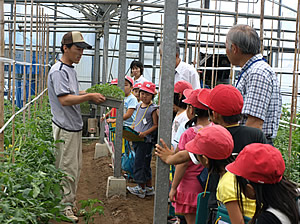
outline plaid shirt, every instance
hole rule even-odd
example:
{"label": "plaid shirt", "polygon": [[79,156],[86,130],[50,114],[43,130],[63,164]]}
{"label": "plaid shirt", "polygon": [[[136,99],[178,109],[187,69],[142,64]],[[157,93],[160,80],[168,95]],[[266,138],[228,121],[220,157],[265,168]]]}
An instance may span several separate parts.
{"label": "plaid shirt", "polygon": [[[243,66],[241,71],[244,71],[236,87],[241,93],[244,99],[244,104],[242,114],[246,115],[250,115],[257,118],[261,119],[264,121],[262,130],[267,138],[275,138],[277,134],[281,112],[282,100],[279,84],[277,77],[275,73],[269,65],[264,61],[258,59],[263,59],[262,54],[257,54],[247,61],[245,65]],[[240,122],[245,125],[247,117]],[[252,62],[257,61],[254,63]]]}

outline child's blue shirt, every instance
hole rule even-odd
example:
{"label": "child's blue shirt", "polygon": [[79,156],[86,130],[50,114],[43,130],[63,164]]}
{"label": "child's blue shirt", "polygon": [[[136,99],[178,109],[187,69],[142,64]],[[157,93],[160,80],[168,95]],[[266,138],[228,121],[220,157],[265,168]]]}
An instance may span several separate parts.
{"label": "child's blue shirt", "polygon": [[[138,103],[138,102],[135,96],[134,96],[131,92],[129,96],[128,94],[128,96],[124,98],[124,114],[126,113],[128,109],[135,109],[137,105]],[[134,111],[131,117],[124,121],[123,124],[125,126],[131,126],[132,123],[135,118],[136,112],[136,110],[134,110]]]}

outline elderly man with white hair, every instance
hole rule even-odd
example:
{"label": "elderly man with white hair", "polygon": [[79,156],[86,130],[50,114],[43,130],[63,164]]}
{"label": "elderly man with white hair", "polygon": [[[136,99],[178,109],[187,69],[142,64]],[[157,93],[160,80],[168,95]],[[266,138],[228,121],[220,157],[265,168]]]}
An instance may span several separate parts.
{"label": "elderly man with white hair", "polygon": [[247,25],[235,25],[228,32],[226,40],[226,53],[230,61],[233,65],[242,67],[235,87],[242,93],[244,100],[244,106],[242,112],[245,116],[245,118],[242,122],[244,125],[262,129],[267,139],[269,144],[273,144],[272,140],[276,137],[278,129],[281,112],[282,100],[278,79],[275,73],[260,53],[260,39],[256,31],[251,27]]}

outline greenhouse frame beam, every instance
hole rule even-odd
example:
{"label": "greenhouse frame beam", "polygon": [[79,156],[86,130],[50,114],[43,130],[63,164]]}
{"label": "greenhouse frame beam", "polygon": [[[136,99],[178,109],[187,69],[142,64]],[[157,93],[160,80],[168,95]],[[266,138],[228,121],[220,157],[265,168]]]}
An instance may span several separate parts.
{"label": "greenhouse frame beam", "polygon": [[[199,12],[211,14],[218,14],[234,16],[238,15],[238,17],[253,18],[260,18],[260,15],[258,14],[242,13],[238,13],[234,12],[217,10],[213,10],[202,8],[198,8],[182,7],[178,7],[178,10],[195,12]],[[159,8],[164,8],[164,5],[158,4],[147,3],[135,2],[130,2],[129,5],[148,7]],[[265,15],[264,18],[265,19],[281,20],[286,21],[296,21],[296,18],[290,17],[285,17],[271,16]]]}
{"label": "greenhouse frame beam", "polygon": [[[227,15],[234,16],[238,15],[238,17],[249,18],[255,18],[259,19],[261,15],[257,14],[245,13],[238,13],[234,12],[217,10],[213,10],[202,8],[180,7],[178,7],[178,10],[185,11],[196,12],[200,12],[204,13],[213,14]],[[35,0],[36,3],[64,3],[85,4],[120,4],[120,0],[110,0],[112,1],[104,0]],[[131,6],[149,7],[156,8],[164,8],[164,5],[160,4],[147,3],[141,2],[129,2],[128,5]],[[264,15],[264,19],[284,21],[296,21],[296,18],[290,17],[283,17]],[[5,0],[6,3],[11,3],[14,1],[12,0]],[[24,1],[18,0],[16,1],[18,2],[22,2]],[[164,13],[162,12],[157,12],[160,13]]]}
{"label": "greenhouse frame beam", "polygon": [[[61,3],[78,4],[119,4],[122,2],[119,0],[34,0],[35,3]],[[12,3],[15,1],[13,0],[4,0],[5,3]],[[17,3],[24,2],[23,0],[16,0]]]}

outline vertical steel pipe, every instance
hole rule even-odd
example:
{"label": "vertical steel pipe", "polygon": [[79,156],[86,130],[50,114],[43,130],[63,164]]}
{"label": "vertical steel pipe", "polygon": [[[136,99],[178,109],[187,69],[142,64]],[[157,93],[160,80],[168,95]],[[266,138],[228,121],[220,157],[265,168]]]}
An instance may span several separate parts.
{"label": "vertical steel pipe", "polygon": [[[169,114],[172,113],[174,88],[174,72],[176,57],[177,28],[177,22],[178,0],[169,0],[165,1],[164,14],[164,39],[163,44],[162,67],[162,72],[160,86],[160,102],[158,134],[158,139],[163,138],[169,147],[171,143],[171,136],[172,116]],[[168,205],[169,177],[169,165],[165,164],[159,159],[156,160],[156,176],[155,183],[156,191],[154,205],[154,216],[153,223],[156,224],[167,223]]]}

